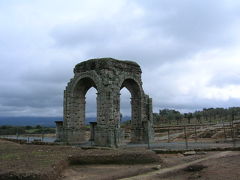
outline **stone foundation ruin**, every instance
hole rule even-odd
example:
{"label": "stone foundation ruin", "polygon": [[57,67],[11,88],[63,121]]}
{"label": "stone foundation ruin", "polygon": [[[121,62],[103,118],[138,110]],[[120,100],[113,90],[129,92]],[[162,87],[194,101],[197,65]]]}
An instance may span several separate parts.
{"label": "stone foundation ruin", "polygon": [[120,127],[120,90],[125,87],[128,89],[131,94],[132,119],[131,120],[131,143],[146,143],[153,140],[152,113],[152,99],[144,93],[142,86],[141,75],[142,72],[140,67],[137,63],[130,61],[122,61],[110,58],[101,58],[99,59],[93,59],[77,64],[74,69],[74,76],[68,84],[64,93],[64,119],[63,123],[59,122],[56,123],[57,127],[57,139],[60,141],[72,144],[77,144],[82,142],[86,142],[85,135],[85,130],[84,126],[85,122],[85,96],[88,90],[93,86],[97,91],[97,123],[91,123],[91,139],[95,145],[102,146],[118,147],[122,142],[124,137],[123,132],[124,132]]}

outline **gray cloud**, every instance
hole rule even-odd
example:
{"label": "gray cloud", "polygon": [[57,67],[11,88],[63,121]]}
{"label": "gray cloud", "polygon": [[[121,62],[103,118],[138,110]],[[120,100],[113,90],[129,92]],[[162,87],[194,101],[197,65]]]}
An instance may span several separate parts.
{"label": "gray cloud", "polygon": [[[33,2],[21,1],[0,2],[0,91],[0,115],[21,115],[62,116],[63,91],[69,80],[73,75],[73,67],[78,63],[89,58],[102,57],[110,57],[137,61],[142,66],[144,89],[153,99],[155,112],[160,108],[176,108],[183,111],[187,111],[214,106],[238,106],[240,99],[236,92],[240,86],[238,68],[240,64],[239,42],[240,38],[239,34],[240,26],[239,20],[240,5],[239,1],[215,0],[210,1],[172,0],[152,0],[148,1],[138,0],[114,1],[114,3],[109,0],[99,1],[78,1],[74,0],[66,6],[65,1],[37,1]],[[96,112],[96,105],[94,92],[89,92],[87,108],[87,116],[93,116]],[[121,110],[123,114],[130,115],[129,92],[123,92],[121,98]]]}
{"label": "gray cloud", "polygon": [[212,80],[211,79],[211,84],[219,87],[224,87],[230,85],[240,85],[240,73],[238,72],[232,72],[229,68],[230,72],[224,73],[220,73],[214,76]]}
{"label": "gray cloud", "polygon": [[102,57],[109,56],[124,59],[130,59],[137,60],[142,64],[146,64],[146,61],[154,61],[154,64],[174,60],[179,60],[191,56],[200,51],[208,50],[209,48],[224,47],[233,44],[236,36],[231,31],[239,18],[239,12],[236,6],[227,7],[224,2],[214,1],[152,1],[147,3],[143,2],[138,4],[138,7],[143,9],[143,15],[134,19],[129,16],[133,15],[129,12],[125,12],[129,17],[124,16],[119,20],[117,16],[116,19],[105,22],[104,20],[96,19],[83,23],[81,21],[56,27],[52,33],[52,35],[57,45],[72,48],[83,48],[90,57]]}

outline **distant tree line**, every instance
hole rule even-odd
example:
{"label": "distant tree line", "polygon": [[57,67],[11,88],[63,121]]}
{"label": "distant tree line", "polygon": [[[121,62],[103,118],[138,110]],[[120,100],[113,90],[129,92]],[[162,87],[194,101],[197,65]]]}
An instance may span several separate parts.
{"label": "distant tree line", "polygon": [[172,109],[163,109],[158,112],[160,113],[153,113],[153,118],[154,124],[163,124],[176,125],[183,124],[204,123],[211,123],[224,122],[228,122],[239,119],[240,117],[240,107],[231,107],[229,108],[204,108],[203,110],[199,111],[192,112],[186,113],[180,113],[179,111]]}
{"label": "distant tree line", "polygon": [[12,126],[2,125],[4,126],[0,126],[0,135],[9,135],[26,134],[40,134],[44,133],[45,134],[50,133],[48,134],[52,133],[55,133],[55,128],[44,127],[39,125],[33,126]]}

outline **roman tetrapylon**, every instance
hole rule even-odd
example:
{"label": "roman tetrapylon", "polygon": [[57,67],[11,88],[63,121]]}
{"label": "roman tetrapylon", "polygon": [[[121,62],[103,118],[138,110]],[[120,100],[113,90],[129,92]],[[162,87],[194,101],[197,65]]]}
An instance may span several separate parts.
{"label": "roman tetrapylon", "polygon": [[91,138],[96,146],[106,146],[115,147],[121,145],[124,136],[124,132],[120,127],[120,90],[125,87],[128,89],[131,95],[131,143],[146,143],[153,140],[152,106],[152,99],[144,93],[142,86],[141,74],[142,72],[140,67],[137,63],[130,61],[122,61],[110,58],[101,58],[97,59],[91,59],[77,64],[74,69],[74,76],[68,84],[64,92],[64,122],[56,122],[57,126],[57,140],[71,144],[76,144],[90,140],[85,138],[86,128],[84,128],[85,120],[85,96],[88,90],[93,86],[97,91],[97,122],[91,125]]}

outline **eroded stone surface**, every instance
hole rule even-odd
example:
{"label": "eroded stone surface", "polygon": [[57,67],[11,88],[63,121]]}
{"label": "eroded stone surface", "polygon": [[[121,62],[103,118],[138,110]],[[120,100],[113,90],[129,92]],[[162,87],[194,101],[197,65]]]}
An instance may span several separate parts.
{"label": "eroded stone surface", "polygon": [[130,61],[122,61],[110,58],[102,58],[98,59],[93,59],[77,64],[74,69],[74,76],[68,84],[64,92],[64,121],[61,128],[58,127],[58,131],[61,135],[57,135],[60,141],[64,141],[70,143],[79,143],[85,141],[84,123],[85,119],[85,96],[88,90],[93,86],[97,91],[97,123],[94,127],[94,141],[96,145],[105,146],[117,146],[121,144],[123,136],[123,132],[120,126],[120,90],[125,87],[128,89],[131,94],[132,116],[131,142],[138,143],[146,142],[153,139],[152,118],[152,100],[144,92],[142,87],[141,74],[142,72],[140,67],[137,63]]}

